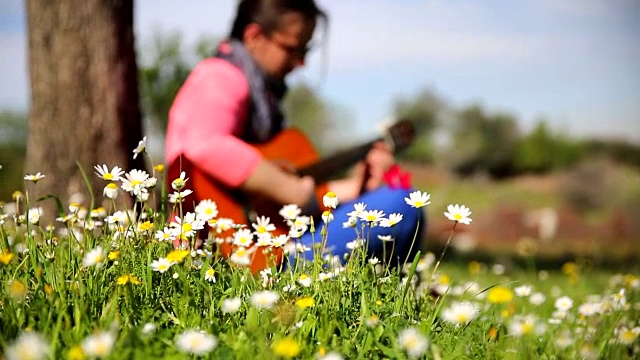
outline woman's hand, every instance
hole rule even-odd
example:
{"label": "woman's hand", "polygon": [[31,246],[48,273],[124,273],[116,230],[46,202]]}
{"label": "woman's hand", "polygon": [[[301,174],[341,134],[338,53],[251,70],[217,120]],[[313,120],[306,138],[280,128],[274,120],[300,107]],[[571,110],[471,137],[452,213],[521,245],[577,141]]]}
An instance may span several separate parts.
{"label": "woman's hand", "polygon": [[391,149],[387,143],[380,141],[375,143],[373,147],[366,156],[362,177],[361,184],[364,184],[364,189],[368,191],[373,190],[383,185],[384,181],[384,175],[395,162]]}

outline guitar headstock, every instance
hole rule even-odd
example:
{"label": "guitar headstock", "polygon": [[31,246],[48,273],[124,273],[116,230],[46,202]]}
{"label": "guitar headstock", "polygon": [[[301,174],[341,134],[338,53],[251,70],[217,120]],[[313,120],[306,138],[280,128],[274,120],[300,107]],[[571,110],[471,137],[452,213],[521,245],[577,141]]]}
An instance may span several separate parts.
{"label": "guitar headstock", "polygon": [[391,146],[394,152],[402,151],[410,145],[413,141],[415,137],[415,128],[413,122],[407,119],[399,119],[389,126],[386,130],[384,138],[387,143]]}

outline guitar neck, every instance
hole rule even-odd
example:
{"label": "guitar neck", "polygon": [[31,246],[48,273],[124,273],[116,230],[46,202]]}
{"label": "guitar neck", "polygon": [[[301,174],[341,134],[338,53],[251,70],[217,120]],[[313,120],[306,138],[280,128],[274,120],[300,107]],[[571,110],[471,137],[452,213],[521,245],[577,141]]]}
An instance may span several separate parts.
{"label": "guitar neck", "polygon": [[375,140],[348,150],[341,151],[321,161],[309,166],[298,169],[297,172],[300,176],[311,176],[318,184],[323,183],[337,176],[342,172],[366,157],[367,154],[377,140]]}

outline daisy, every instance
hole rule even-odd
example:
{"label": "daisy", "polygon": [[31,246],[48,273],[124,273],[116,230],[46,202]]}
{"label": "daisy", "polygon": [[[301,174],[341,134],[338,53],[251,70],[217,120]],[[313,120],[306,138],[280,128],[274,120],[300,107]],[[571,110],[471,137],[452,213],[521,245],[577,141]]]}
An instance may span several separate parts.
{"label": "daisy", "polygon": [[237,246],[246,247],[250,247],[253,243],[253,233],[248,229],[239,229],[234,235],[234,239],[233,244]]}
{"label": "daisy", "polygon": [[601,303],[592,302],[588,302],[583,304],[578,308],[578,311],[581,315],[586,317],[594,315],[602,312],[603,310],[603,304]]}
{"label": "daisy", "polygon": [[188,178],[185,178],[186,175],[184,171],[182,171],[179,177],[179,178],[173,180],[171,184],[172,188],[177,191],[179,192],[185,185]]}
{"label": "daisy", "polygon": [[532,287],[529,285],[523,285],[515,288],[514,291],[517,297],[527,297],[531,295],[532,291]]}
{"label": "daisy", "polygon": [[337,205],[338,206],[339,202],[338,198],[334,192],[330,191],[323,196],[323,205],[328,208],[332,209],[336,209]]}
{"label": "daisy", "polygon": [[215,283],[216,281],[215,274],[215,270],[212,268],[210,267],[206,270],[205,275],[205,280],[210,281],[208,282]]}
{"label": "daisy", "polygon": [[171,194],[168,195],[168,201],[171,203],[182,203],[187,196],[193,193],[193,191],[189,189],[179,192],[175,192]]}
{"label": "daisy", "polygon": [[43,209],[40,207],[36,207],[38,208],[31,208],[29,209],[27,215],[28,222],[35,225],[38,224],[40,218],[43,213]]}
{"label": "daisy", "polygon": [[378,235],[378,239],[384,242],[391,242],[395,240],[391,235]]}
{"label": "daisy", "polygon": [[147,191],[145,184],[149,178],[149,175],[145,171],[141,170],[134,169],[127,173],[124,178],[121,179],[122,185],[122,189],[136,196],[142,193]]}
{"label": "daisy", "polygon": [[146,142],[147,138],[148,137],[144,136],[137,146],[133,151],[134,155],[133,156],[134,161],[140,153],[144,152],[146,147]]}
{"label": "daisy", "polygon": [[443,319],[455,325],[465,325],[477,317],[479,309],[473,304],[469,302],[457,302],[452,304],[449,308],[445,309],[442,314]]}
{"label": "daisy", "polygon": [[403,219],[403,215],[399,213],[393,213],[389,215],[389,218],[385,218],[381,219],[380,224],[381,227],[392,227],[396,225]]}
{"label": "daisy", "polygon": [[157,230],[155,234],[155,239],[161,242],[164,241],[172,241],[176,238],[171,228],[165,226],[163,230]]}
{"label": "daisy", "polygon": [[283,246],[288,243],[289,238],[288,236],[284,234],[280,234],[272,239],[272,245],[273,247],[278,248]]}
{"label": "daisy", "polygon": [[108,165],[104,164],[102,165],[98,165],[94,166],[97,172],[95,174],[102,179],[108,181],[112,182],[119,181],[125,172],[124,170],[117,166],[114,166],[110,172],[107,166]]}
{"label": "daisy", "polygon": [[251,262],[250,256],[250,252],[245,249],[247,248],[243,247],[239,247],[235,252],[233,252],[229,259],[231,262],[237,265],[244,266],[248,266]]}
{"label": "daisy", "polygon": [[97,246],[97,247],[93,249],[86,253],[83,259],[83,266],[88,267],[95,266],[99,266],[100,264],[104,259],[105,255],[102,247],[101,246]]}
{"label": "daisy", "polygon": [[7,359],[34,359],[34,360],[47,358],[49,351],[49,345],[41,334],[34,332],[24,332],[5,349]]}
{"label": "daisy", "polygon": [[148,335],[156,331],[156,325],[153,323],[146,323],[141,330],[143,334]]}
{"label": "daisy", "polygon": [[470,209],[463,205],[453,205],[449,204],[447,208],[448,211],[443,214],[448,218],[453,221],[468,225],[473,220],[469,217],[471,213]]}
{"label": "daisy", "polygon": [[154,260],[151,264],[152,269],[155,271],[162,273],[166,272],[166,271],[175,263],[170,261],[165,258],[159,258],[158,260]]}
{"label": "daisy", "polygon": [[327,210],[322,213],[322,220],[326,223],[328,223],[333,220],[334,217],[331,211]]}
{"label": "daisy", "polygon": [[212,200],[206,199],[201,201],[196,207],[195,210],[196,216],[200,219],[204,221],[208,221],[216,217],[218,214],[217,204]]}
{"label": "daisy", "polygon": [[105,221],[109,224],[117,224],[124,225],[128,223],[129,219],[129,215],[127,212],[123,211],[116,211],[116,212],[106,218]]}
{"label": "daisy", "polygon": [[382,219],[384,215],[383,211],[379,210],[364,210],[359,216],[359,218],[370,223],[371,225],[375,225],[376,224]]}
{"label": "daisy", "polygon": [[533,315],[516,315],[508,327],[508,332],[512,335],[518,337],[534,334],[538,335],[544,332],[544,324],[538,322],[537,318]]}
{"label": "daisy", "polygon": [[431,203],[430,200],[431,195],[425,192],[424,193],[418,190],[411,193],[410,193],[408,198],[405,198],[405,202],[409,205],[415,208],[421,208]]}
{"label": "daisy", "polygon": [[170,224],[174,232],[174,236],[183,240],[187,238],[195,236],[197,231],[204,228],[204,221],[200,220],[196,218],[195,213],[188,212],[182,220],[179,216],[175,216],[175,221]]}
{"label": "daisy", "polygon": [[573,301],[570,297],[566,296],[564,296],[557,299],[556,300],[554,306],[555,304],[556,309],[557,309],[564,312],[568,311],[573,305]]}
{"label": "daisy", "polygon": [[235,297],[233,298],[228,298],[223,300],[221,306],[221,311],[224,313],[229,313],[227,314],[235,313],[239,310],[242,303],[241,299],[239,297]]}
{"label": "daisy", "polygon": [[286,220],[294,220],[300,215],[301,211],[301,209],[295,204],[290,204],[288,205],[284,205],[280,211],[279,212],[280,215]]}
{"label": "daisy", "polygon": [[275,225],[271,224],[270,222],[270,218],[268,217],[261,216],[256,219],[256,223],[253,223],[252,226],[254,228],[255,232],[257,235],[275,231],[276,229]]}
{"label": "daisy", "polygon": [[31,175],[26,175],[24,178],[24,180],[30,181],[34,183],[38,183],[37,182],[45,177],[45,175],[44,175],[39,172],[35,173],[37,174]]}
{"label": "daisy", "polygon": [[176,345],[181,352],[188,353],[200,356],[204,355],[214,350],[218,343],[218,341],[216,337],[203,331],[195,330],[187,330],[176,337]]}
{"label": "daisy", "polygon": [[272,238],[271,234],[267,233],[263,233],[265,234],[259,234],[257,237],[256,246],[266,247],[267,246],[272,246],[273,242],[272,243]]}
{"label": "daisy", "polygon": [[118,186],[115,182],[111,182],[104,187],[103,192],[103,196],[104,196],[110,199],[116,199],[118,195]]}
{"label": "daisy", "polygon": [[357,217],[366,209],[366,204],[361,202],[359,203],[355,203],[354,206],[354,210],[346,214],[348,215],[346,216],[358,218]]}
{"label": "daisy", "polygon": [[213,229],[215,229],[217,233],[221,233],[228,230],[232,229],[235,225],[232,219],[228,218],[218,218],[216,219],[212,219],[208,221],[209,226]]}
{"label": "daisy", "polygon": [[307,287],[311,286],[312,280],[308,275],[304,274],[302,274],[298,279],[298,284],[299,282],[302,286]]}
{"label": "daisy", "polygon": [[85,354],[90,357],[106,357],[111,351],[116,339],[114,335],[108,332],[99,332],[85,338],[82,343],[82,348]]}
{"label": "daisy", "polygon": [[352,228],[356,227],[358,219],[357,217],[350,217],[346,220],[348,221],[343,222],[342,227],[345,228]]}
{"label": "daisy", "polygon": [[271,309],[279,299],[280,295],[272,291],[265,290],[263,291],[258,291],[252,294],[250,301],[251,301],[252,305],[259,309]]}
{"label": "daisy", "polygon": [[413,358],[417,358],[423,355],[427,349],[428,345],[428,341],[417,329],[413,328],[408,328],[399,333],[397,341],[401,348],[405,349],[408,355]]}

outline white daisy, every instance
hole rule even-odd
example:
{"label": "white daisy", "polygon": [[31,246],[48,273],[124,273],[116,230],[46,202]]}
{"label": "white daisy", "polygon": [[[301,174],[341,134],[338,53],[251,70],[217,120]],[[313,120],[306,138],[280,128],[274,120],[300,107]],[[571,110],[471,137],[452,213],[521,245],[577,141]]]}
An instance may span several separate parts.
{"label": "white daisy", "polygon": [[185,185],[188,178],[185,178],[186,175],[184,171],[182,171],[179,177],[179,178],[173,180],[171,184],[172,188],[177,191],[179,192]]}
{"label": "white daisy", "polygon": [[300,215],[301,211],[301,209],[295,204],[290,204],[288,205],[284,205],[280,211],[279,212],[280,215],[286,220],[294,220]]}
{"label": "white daisy", "polygon": [[94,166],[97,172],[95,174],[99,176],[101,179],[112,182],[119,181],[125,172],[124,170],[117,166],[114,166],[110,172],[107,166],[108,165],[104,164],[102,165],[98,165]]}
{"label": "white daisy", "polygon": [[428,347],[428,341],[417,329],[413,328],[407,328],[400,333],[397,340],[400,347],[404,349],[410,357],[417,358],[423,355],[426,351]]}
{"label": "white daisy", "polygon": [[116,199],[118,195],[118,186],[115,182],[111,182],[104,187],[103,192],[103,196],[104,196],[110,199]]}
{"label": "white daisy", "polygon": [[201,200],[200,203],[196,206],[195,211],[197,217],[202,220],[208,221],[214,218],[218,215],[218,210],[217,205],[214,201],[209,199]]}
{"label": "white daisy", "polygon": [[37,360],[38,359],[43,359],[47,357],[49,352],[49,344],[41,334],[34,332],[24,332],[20,334],[21,335],[5,348],[6,353],[5,354],[8,360],[29,359]]}
{"label": "white daisy", "polygon": [[360,219],[366,221],[372,225],[374,225],[378,223],[384,216],[384,212],[381,210],[364,210],[359,216]]}
{"label": "white daisy", "polygon": [[124,176],[126,177],[121,179],[122,185],[121,184],[122,189],[136,196],[142,193],[147,191],[145,183],[149,178],[149,174],[142,170],[133,169]]}
{"label": "white daisy", "polygon": [[105,256],[103,248],[101,246],[97,246],[97,247],[93,249],[86,253],[83,259],[83,266],[87,267],[96,266],[100,266],[101,262],[103,261]]}
{"label": "white daisy", "polygon": [[134,155],[133,154],[133,159],[135,160],[139,154],[145,151],[146,147],[146,142],[147,138],[148,137],[144,136],[137,146],[133,151]]}
{"label": "white daisy", "polygon": [[190,329],[192,330],[187,330],[176,337],[176,345],[181,352],[202,356],[214,350],[218,343],[218,341],[216,337],[200,330]]}
{"label": "white daisy", "polygon": [[158,260],[154,260],[151,264],[152,270],[155,271],[162,273],[166,272],[174,263],[175,262],[170,261],[165,258],[159,258]]}
{"label": "white daisy", "polygon": [[539,292],[535,293],[533,293],[529,298],[530,303],[537,306],[538,305],[540,305],[546,301],[546,298],[544,294]]}
{"label": "white daisy", "polygon": [[334,192],[330,191],[323,196],[323,205],[328,208],[332,209],[336,209],[339,203],[338,197],[337,196]]}
{"label": "white daisy", "polygon": [[173,233],[172,229],[168,227],[164,227],[164,229],[162,230],[157,230],[155,234],[155,238],[160,242],[165,241],[172,241],[176,239],[176,238],[173,234]]}
{"label": "white daisy", "polygon": [[235,313],[239,310],[242,303],[241,299],[239,297],[235,297],[233,298],[228,298],[223,300],[221,306],[221,311],[224,313]]}
{"label": "white daisy", "polygon": [[276,226],[270,223],[270,218],[268,217],[260,216],[256,219],[256,223],[253,223],[252,226],[258,236],[260,234],[276,231]]}
{"label": "white daisy", "polygon": [[193,191],[189,189],[186,189],[186,190],[178,192],[174,192],[174,193],[168,195],[168,201],[173,204],[180,203],[184,202],[184,199],[189,195],[193,193]]}
{"label": "white daisy", "polygon": [[405,202],[409,205],[415,208],[421,208],[431,203],[430,200],[431,195],[425,192],[424,193],[418,190],[415,191],[409,194],[409,198],[405,198]]}
{"label": "white daisy", "polygon": [[396,225],[403,219],[403,215],[399,213],[391,213],[388,218],[385,218],[381,219],[380,224],[381,227],[392,227]]}
{"label": "white daisy", "polygon": [[271,234],[268,233],[258,234],[256,242],[256,246],[266,247],[267,246],[272,246],[272,238]]}
{"label": "white daisy", "polygon": [[284,234],[279,234],[281,235],[278,235],[272,239],[272,246],[276,248],[282,247],[282,246],[286,245],[289,239],[289,237],[288,236]]}
{"label": "white daisy", "polygon": [[567,311],[573,306],[573,301],[570,297],[566,296],[564,296],[557,299],[556,300],[554,306],[555,304],[556,309],[566,312]]}
{"label": "white daisy", "polygon": [[210,281],[208,282],[215,283],[216,281],[215,274],[215,270],[211,267],[209,267],[205,272],[205,280]]}
{"label": "white daisy", "polygon": [[521,285],[523,286],[519,286],[514,289],[514,293],[519,297],[527,297],[531,295],[532,291],[532,287],[529,285]]}
{"label": "white daisy", "polygon": [[331,222],[334,218],[333,214],[328,210],[327,210],[322,213],[322,220],[326,223],[327,223]]}
{"label": "white daisy", "polygon": [[253,306],[259,309],[269,309],[273,307],[280,297],[278,293],[271,291],[265,290],[263,291],[258,291],[252,294],[250,300]]}
{"label": "white daisy", "polygon": [[108,332],[99,332],[85,338],[82,342],[81,346],[85,354],[90,357],[106,357],[111,351],[116,340],[114,335]]}
{"label": "white daisy", "polygon": [[37,173],[33,175],[29,175],[29,174],[24,177],[24,180],[30,181],[34,183],[38,183],[37,182],[45,177],[45,175],[44,175],[39,172],[37,172]]}
{"label": "white daisy", "polygon": [[354,210],[346,214],[348,215],[346,216],[358,218],[357,217],[366,209],[366,204],[361,202],[359,203],[355,203],[354,206]]}
{"label": "white daisy", "polygon": [[253,233],[248,229],[241,229],[234,233],[234,239],[233,244],[237,246],[246,247],[250,247],[253,243]]}
{"label": "white daisy", "polygon": [[244,247],[240,247],[233,252],[229,259],[234,264],[242,266],[246,266],[250,265],[251,261],[250,255],[251,253]]}
{"label": "white daisy", "polygon": [[302,286],[307,287],[311,286],[312,282],[312,278],[305,274],[302,274],[298,279],[298,284],[299,282]]}
{"label": "white daisy", "polygon": [[469,217],[471,213],[470,209],[463,205],[459,205],[457,204],[453,205],[449,204],[447,208],[448,211],[443,214],[449,219],[467,225],[471,223],[472,219]]}
{"label": "white daisy", "polygon": [[465,325],[467,324],[477,317],[479,309],[473,304],[469,302],[455,302],[448,308],[443,311],[442,316],[444,320],[456,325]]}

